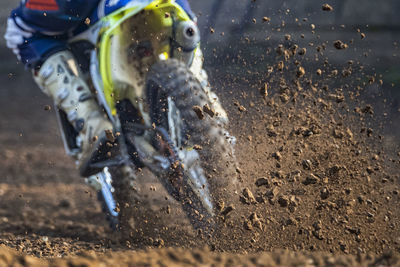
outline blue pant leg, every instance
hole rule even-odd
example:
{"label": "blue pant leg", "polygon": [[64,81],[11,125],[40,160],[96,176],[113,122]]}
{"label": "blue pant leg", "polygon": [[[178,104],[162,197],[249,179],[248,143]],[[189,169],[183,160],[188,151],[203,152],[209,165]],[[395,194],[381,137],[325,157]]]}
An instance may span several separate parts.
{"label": "blue pant leg", "polygon": [[18,46],[19,50],[19,54],[21,58],[22,63],[28,68],[35,68],[40,66],[48,57],[57,52],[67,49],[67,41],[57,39],[53,37],[49,37],[40,35],[37,35],[25,40],[24,43]]}

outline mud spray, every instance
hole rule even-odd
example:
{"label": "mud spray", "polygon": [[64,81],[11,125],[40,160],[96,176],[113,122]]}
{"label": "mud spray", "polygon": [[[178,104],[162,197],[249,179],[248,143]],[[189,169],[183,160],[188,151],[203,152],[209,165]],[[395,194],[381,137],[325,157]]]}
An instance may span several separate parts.
{"label": "mud spray", "polygon": [[[44,98],[35,91],[20,69],[13,71],[6,77],[1,76],[2,84],[17,88],[2,94],[0,109],[8,117],[1,120],[0,241],[0,266],[185,266],[189,265],[260,266],[392,266],[400,264],[400,190],[399,106],[395,102],[397,85],[376,69],[368,38],[374,38],[368,29],[347,28],[343,25],[322,29],[312,23],[313,17],[297,18],[286,8],[268,17],[251,17],[245,32],[233,34],[228,44],[216,42],[204,45],[211,80],[231,118],[230,130],[237,138],[236,152],[239,163],[238,173],[242,181],[240,190],[232,195],[236,202],[224,218],[224,229],[213,246],[207,247],[198,241],[184,217],[155,180],[143,174],[143,192],[147,199],[143,215],[137,226],[148,229],[140,242],[121,243],[108,228],[93,191],[84,186],[73,165],[63,152],[53,114]],[[216,27],[209,29],[209,38],[219,38],[225,34]],[[318,9],[325,17],[336,11],[326,4]],[[295,20],[296,30],[285,25],[288,20]],[[398,51],[398,44],[390,42],[391,51]]]}

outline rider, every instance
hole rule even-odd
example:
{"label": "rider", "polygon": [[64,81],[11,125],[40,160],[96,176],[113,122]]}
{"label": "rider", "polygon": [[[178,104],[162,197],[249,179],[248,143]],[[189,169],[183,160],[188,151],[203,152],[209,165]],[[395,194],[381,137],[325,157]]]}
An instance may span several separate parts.
{"label": "rider", "polygon": [[[53,98],[57,106],[67,115],[67,119],[78,133],[82,142],[81,151],[77,157],[80,169],[88,163],[96,151],[100,150],[105,143],[107,130],[112,130],[112,125],[96,101],[86,81],[83,73],[77,60],[71,52],[67,41],[72,37],[83,32],[106,14],[118,9],[132,1],[130,0],[23,0],[17,8],[12,11],[8,21],[5,37],[7,45],[28,68],[32,70],[34,79],[43,92]],[[175,0],[189,15],[193,19],[195,18],[186,0]]]}

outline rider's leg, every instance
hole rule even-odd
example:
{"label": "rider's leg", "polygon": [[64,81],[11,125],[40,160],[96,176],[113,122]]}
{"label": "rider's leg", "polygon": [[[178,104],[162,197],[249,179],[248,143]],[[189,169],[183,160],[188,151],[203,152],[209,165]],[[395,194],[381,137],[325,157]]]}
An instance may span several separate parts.
{"label": "rider's leg", "polygon": [[[7,28],[5,36],[8,45],[28,69],[35,69],[34,79],[44,92],[53,98],[57,106],[66,113],[71,124],[79,134],[82,141],[81,150],[78,160],[82,176],[87,176],[91,174],[86,172],[88,163],[92,160],[94,155],[102,157],[105,152],[105,130],[111,130],[112,126],[97,103],[84,79],[76,61],[73,56],[67,49],[67,37],[61,34],[71,29],[71,25],[63,21],[66,17],[61,10],[43,17],[43,11],[37,10],[27,5],[21,4],[17,9],[13,10],[7,22]],[[57,36],[53,31],[61,35]]]}
{"label": "rider's leg", "polygon": [[88,163],[93,159],[94,155],[106,152],[106,130],[112,130],[112,125],[106,117],[104,112],[99,106],[84,79],[78,65],[71,52],[66,50],[54,54],[46,59],[39,71],[34,71],[34,79],[44,93],[53,98],[57,106],[66,113],[69,121],[78,133],[82,141],[82,148],[81,153],[78,157],[78,161],[82,175],[86,176],[90,174],[85,172]]}

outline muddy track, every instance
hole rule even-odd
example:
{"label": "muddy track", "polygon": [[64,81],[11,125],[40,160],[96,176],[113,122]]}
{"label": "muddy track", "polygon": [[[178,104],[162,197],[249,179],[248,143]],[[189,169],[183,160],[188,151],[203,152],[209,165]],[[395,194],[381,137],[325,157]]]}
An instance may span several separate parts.
{"label": "muddy track", "polygon": [[400,260],[397,254],[388,253],[378,257],[373,255],[361,255],[357,256],[347,255],[342,255],[332,256],[332,254],[319,252],[317,253],[306,252],[302,253],[286,251],[278,251],[270,253],[261,253],[246,255],[210,252],[209,250],[201,250],[197,249],[189,250],[185,250],[181,248],[152,249],[141,251],[120,252],[108,253],[100,255],[93,252],[83,252],[78,256],[71,258],[42,260],[31,256],[23,255],[4,247],[0,247],[0,264],[7,264],[10,266],[34,266],[41,267],[76,266],[127,266],[269,266],[273,267],[278,266],[352,266],[356,267],[361,266],[398,266]]}
{"label": "muddy track", "polygon": [[[108,227],[97,201],[95,192],[88,188],[78,176],[73,163],[64,154],[58,135],[52,112],[43,110],[42,98],[31,105],[33,111],[23,115],[24,125],[19,124],[18,105],[7,105],[8,116],[0,136],[2,140],[0,197],[3,204],[0,209],[0,243],[16,251],[39,257],[66,257],[84,253],[83,257],[68,261],[74,266],[87,262],[95,266],[96,262],[104,261],[110,264],[116,260],[123,262],[153,262],[158,259],[167,264],[234,262],[239,264],[271,262],[271,266],[293,262],[322,262],[333,264],[336,260],[353,267],[357,263],[377,263],[383,261],[398,262],[397,254],[386,254],[390,251],[399,251],[399,178],[397,173],[399,161],[396,154],[384,153],[379,135],[364,127],[362,118],[366,119],[372,114],[340,113],[347,101],[338,103],[336,98],[325,92],[316,93],[305,88],[301,97],[291,95],[288,101],[281,90],[271,90],[268,98],[264,99],[259,93],[258,88],[248,89],[245,83],[225,95],[225,103],[234,119],[231,126],[233,133],[238,137],[237,154],[239,160],[243,191],[234,196],[241,200],[240,225],[231,225],[227,217],[226,227],[232,228],[232,235],[217,244],[217,250],[253,253],[287,248],[292,251],[309,251],[304,253],[272,253],[243,256],[231,254],[216,254],[207,250],[192,251],[178,250],[151,250],[144,252],[131,252],[131,249],[148,249],[152,247],[199,247],[194,234],[180,222],[186,219],[176,211],[168,220],[170,225],[152,226],[153,231],[138,244],[120,244]],[[159,195],[166,196],[155,180],[144,176],[143,189],[153,201],[146,207],[152,207],[152,216],[168,216],[164,208],[178,206],[173,202],[159,201]],[[35,262],[34,258],[20,257],[2,247],[0,262]],[[327,254],[311,251],[322,251],[341,254],[373,253],[368,257],[340,256],[336,259]],[[31,90],[21,85],[22,76],[13,78],[8,82],[20,85],[19,90]],[[49,261],[56,267],[63,261]],[[157,191],[145,190],[156,187]],[[39,266],[47,263],[38,261]]]}

